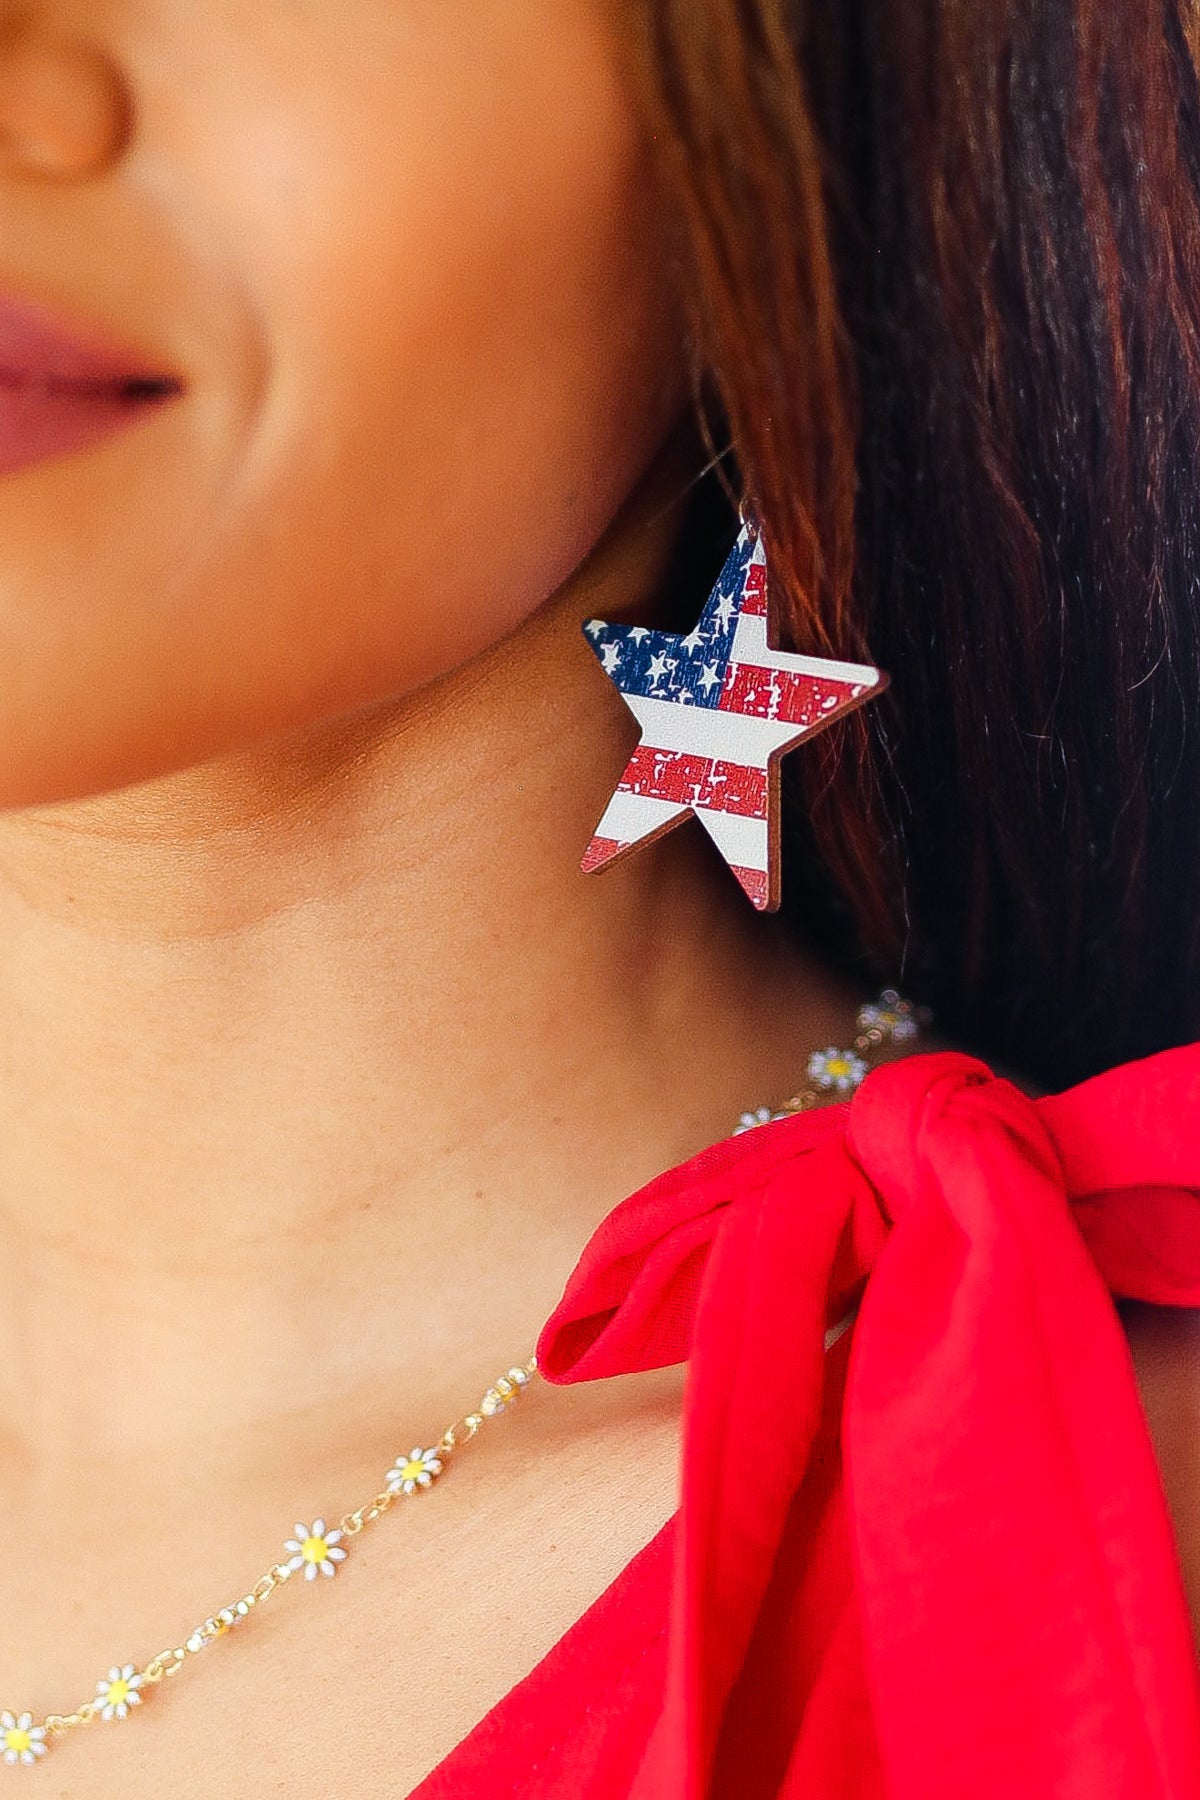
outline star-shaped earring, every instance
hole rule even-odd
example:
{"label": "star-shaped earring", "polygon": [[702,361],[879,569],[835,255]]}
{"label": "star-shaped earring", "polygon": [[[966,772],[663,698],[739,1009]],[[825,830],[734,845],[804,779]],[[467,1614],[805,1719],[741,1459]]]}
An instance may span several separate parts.
{"label": "star-shaped earring", "polygon": [[589,618],[582,627],[589,644],[641,727],[641,736],[581,862],[585,873],[602,868],[637,845],[655,839],[694,812],[756,908],[771,911],[779,906],[779,762],[784,752],[884,690],[888,678],[874,667],[794,654],[772,648],[767,641],[767,567],[761,536],[746,519],[694,630],[683,636]]}

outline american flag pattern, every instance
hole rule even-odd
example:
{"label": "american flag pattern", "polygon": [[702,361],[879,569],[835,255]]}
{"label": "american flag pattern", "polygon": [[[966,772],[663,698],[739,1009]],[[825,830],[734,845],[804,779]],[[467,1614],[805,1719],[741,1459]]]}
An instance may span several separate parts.
{"label": "american flag pattern", "polygon": [[684,636],[590,618],[581,629],[642,729],[641,736],[580,864],[587,873],[604,866],[637,844],[658,836],[694,812],[756,907],[768,911],[778,907],[778,762],[784,752],[885,688],[887,679],[874,667],[799,655],[771,648],[767,641],[767,568],[762,539],[746,521],[693,630]]}

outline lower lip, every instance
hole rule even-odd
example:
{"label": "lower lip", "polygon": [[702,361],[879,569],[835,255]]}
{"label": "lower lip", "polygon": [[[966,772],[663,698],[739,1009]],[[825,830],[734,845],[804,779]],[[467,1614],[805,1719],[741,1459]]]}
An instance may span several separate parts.
{"label": "lower lip", "polygon": [[0,476],[37,463],[64,456],[120,432],[155,411],[168,400],[177,397],[178,388],[128,398],[113,390],[88,393],[44,390],[32,385],[0,381]]}

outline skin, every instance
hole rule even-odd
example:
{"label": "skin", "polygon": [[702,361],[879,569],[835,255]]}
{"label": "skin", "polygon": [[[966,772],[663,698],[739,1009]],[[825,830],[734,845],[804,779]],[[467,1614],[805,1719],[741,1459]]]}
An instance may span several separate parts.
{"label": "skin", "polygon": [[[187,382],[185,397],[117,439],[0,480],[0,1507],[7,1542],[0,1703],[43,1713],[80,1703],[114,1659],[142,1661],[253,1583],[299,1518],[334,1517],[371,1496],[398,1450],[433,1438],[533,1343],[590,1232],[626,1192],[730,1130],[742,1109],[793,1092],[810,1047],[844,1037],[856,1000],[749,907],[694,825],[592,879],[577,864],[637,732],[578,631],[584,616],[652,619],[698,453],[684,418],[684,357],[642,138],[603,0],[508,0],[31,0],[0,34],[3,284],[102,326]],[[98,1726],[50,1752],[72,1798],[274,1789],[296,1796],[406,1792],[558,1638],[673,1509],[680,1370],[573,1390],[542,1387],[483,1435],[419,1512],[365,1534],[316,1621],[289,1617],[316,1597],[288,1593],[120,1731]]]}
{"label": "skin", "polygon": [[1197,1649],[1200,1654],[1200,1310],[1166,1307],[1125,1301],[1120,1311],[1151,1436],[1155,1445],[1167,1503],[1172,1518]]}

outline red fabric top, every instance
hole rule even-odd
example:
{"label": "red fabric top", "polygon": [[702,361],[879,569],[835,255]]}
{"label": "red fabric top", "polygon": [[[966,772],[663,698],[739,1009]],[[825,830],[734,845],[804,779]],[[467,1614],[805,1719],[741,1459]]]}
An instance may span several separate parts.
{"label": "red fabric top", "polygon": [[[553,1650],[415,1791],[420,1800],[885,1800],[1195,1800],[1200,1793],[1200,1684],[1172,1529],[1113,1294],[1171,1305],[1200,1305],[1200,1045],[1130,1064],[1036,1103],[974,1059],[954,1053],[919,1054],[876,1069],[848,1103],[765,1125],[711,1147],[621,1202],[593,1234],[537,1346],[543,1373],[560,1384],[687,1361],[681,1502],[676,1514]],[[823,1334],[862,1298],[854,1327],[826,1354]]]}

